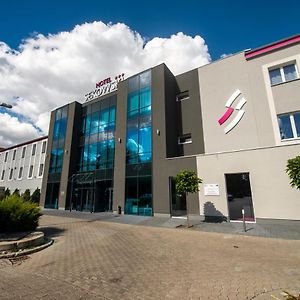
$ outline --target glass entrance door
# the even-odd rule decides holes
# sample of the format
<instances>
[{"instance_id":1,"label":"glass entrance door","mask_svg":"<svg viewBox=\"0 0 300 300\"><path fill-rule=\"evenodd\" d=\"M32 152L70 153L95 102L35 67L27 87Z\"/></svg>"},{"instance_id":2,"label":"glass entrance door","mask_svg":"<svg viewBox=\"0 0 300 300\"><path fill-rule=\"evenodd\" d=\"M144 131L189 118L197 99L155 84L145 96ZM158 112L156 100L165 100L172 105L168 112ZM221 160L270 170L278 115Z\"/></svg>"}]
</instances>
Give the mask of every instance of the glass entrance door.
<instances>
[{"instance_id":1,"label":"glass entrance door","mask_svg":"<svg viewBox=\"0 0 300 300\"><path fill-rule=\"evenodd\" d=\"M170 177L169 180L171 203L171 215L174 217L186 216L187 214L186 203L186 199L185 195L179 195L176 193L176 189L175 180L173 177Z\"/></svg>"},{"instance_id":2,"label":"glass entrance door","mask_svg":"<svg viewBox=\"0 0 300 300\"><path fill-rule=\"evenodd\" d=\"M253 206L252 200L252 196L250 182L249 173L237 173L233 174L225 174L226 183L227 191L227 197L229 213L229 217L231 221L242 221L243 219L242 213L242 209L244 209L246 221L255 221Z\"/></svg>"}]
</instances>

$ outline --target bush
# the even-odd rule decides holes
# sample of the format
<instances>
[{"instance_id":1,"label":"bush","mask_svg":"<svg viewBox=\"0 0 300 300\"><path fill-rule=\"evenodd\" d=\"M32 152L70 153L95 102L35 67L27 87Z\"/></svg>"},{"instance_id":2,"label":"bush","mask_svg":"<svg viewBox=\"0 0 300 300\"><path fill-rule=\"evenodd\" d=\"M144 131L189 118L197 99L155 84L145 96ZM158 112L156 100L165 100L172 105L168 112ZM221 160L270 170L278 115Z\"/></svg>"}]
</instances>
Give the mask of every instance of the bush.
<instances>
[{"instance_id":1,"label":"bush","mask_svg":"<svg viewBox=\"0 0 300 300\"><path fill-rule=\"evenodd\" d=\"M295 188L300 189L300 156L298 156L294 158L288 160L287 165L286 171L291 180L290 183L292 187L297 187Z\"/></svg>"},{"instance_id":2,"label":"bush","mask_svg":"<svg viewBox=\"0 0 300 300\"><path fill-rule=\"evenodd\" d=\"M16 188L14 192L13 191L13 195L21 196L20 195L20 190Z\"/></svg>"},{"instance_id":3,"label":"bush","mask_svg":"<svg viewBox=\"0 0 300 300\"><path fill-rule=\"evenodd\" d=\"M0 232L15 232L28 231L35 230L38 225L39 217L41 216L40 209L36 204L22 200L18 195L11 195L0 202Z\"/></svg>"},{"instance_id":4,"label":"bush","mask_svg":"<svg viewBox=\"0 0 300 300\"><path fill-rule=\"evenodd\" d=\"M31 197L31 200L32 202L37 204L38 205L39 205L40 199L40 190L38 187L33 193Z\"/></svg>"},{"instance_id":5,"label":"bush","mask_svg":"<svg viewBox=\"0 0 300 300\"><path fill-rule=\"evenodd\" d=\"M30 192L29 188L28 190L27 188L24 193L22 195L22 199L25 201L31 201Z\"/></svg>"}]
</instances>

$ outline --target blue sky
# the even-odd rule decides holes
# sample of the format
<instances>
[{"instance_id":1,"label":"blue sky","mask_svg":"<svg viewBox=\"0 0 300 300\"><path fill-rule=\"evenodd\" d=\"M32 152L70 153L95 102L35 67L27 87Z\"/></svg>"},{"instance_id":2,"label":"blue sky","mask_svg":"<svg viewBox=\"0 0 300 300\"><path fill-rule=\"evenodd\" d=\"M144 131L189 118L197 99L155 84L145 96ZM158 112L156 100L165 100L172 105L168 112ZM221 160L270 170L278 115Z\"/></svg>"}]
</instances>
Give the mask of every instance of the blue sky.
<instances>
[{"instance_id":1,"label":"blue sky","mask_svg":"<svg viewBox=\"0 0 300 300\"><path fill-rule=\"evenodd\" d=\"M22 39L28 37L31 33L36 32L45 34L71 30L77 24L94 21L113 22L122 22L126 24L132 29L137 31L144 37L152 38L156 36L167 37L180 31L193 36L197 34L203 37L208 45L213 61L225 53L233 53L248 48L253 48L293 35L300 33L299 13L300 9L300 1L294 0L280 1L276 0L270 1L260 1L256 0L248 1L148 1L115 1L78 0L74 1L66 0L33 0L19 1L1 1L0 36L0 41L5 41L11 48L16 48Z\"/></svg>"}]
</instances>

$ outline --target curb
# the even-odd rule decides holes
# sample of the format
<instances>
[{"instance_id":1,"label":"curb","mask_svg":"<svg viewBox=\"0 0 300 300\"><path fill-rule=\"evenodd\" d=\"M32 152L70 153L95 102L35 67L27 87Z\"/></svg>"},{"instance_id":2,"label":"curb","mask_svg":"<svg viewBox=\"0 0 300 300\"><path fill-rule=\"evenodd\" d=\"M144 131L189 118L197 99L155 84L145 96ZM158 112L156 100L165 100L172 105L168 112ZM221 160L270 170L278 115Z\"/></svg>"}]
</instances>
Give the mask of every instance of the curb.
<instances>
[{"instance_id":1,"label":"curb","mask_svg":"<svg viewBox=\"0 0 300 300\"><path fill-rule=\"evenodd\" d=\"M0 255L0 259L4 259L17 257L34 253L42 250L50 246L54 243L54 240L50 239L46 239L49 240L44 244L33 248L27 249L25 249L22 251L17 252L13 253L4 254Z\"/></svg>"}]
</instances>

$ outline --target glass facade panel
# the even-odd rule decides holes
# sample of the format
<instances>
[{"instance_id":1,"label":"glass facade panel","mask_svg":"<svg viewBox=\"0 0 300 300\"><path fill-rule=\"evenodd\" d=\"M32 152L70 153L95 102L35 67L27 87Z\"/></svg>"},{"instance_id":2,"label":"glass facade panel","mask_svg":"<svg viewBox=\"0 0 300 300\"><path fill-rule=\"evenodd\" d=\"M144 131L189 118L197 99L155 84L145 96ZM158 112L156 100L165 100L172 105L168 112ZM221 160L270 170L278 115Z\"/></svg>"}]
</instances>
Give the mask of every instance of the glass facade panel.
<instances>
[{"instance_id":1,"label":"glass facade panel","mask_svg":"<svg viewBox=\"0 0 300 300\"><path fill-rule=\"evenodd\" d=\"M91 125L86 125L82 133L85 136L83 148L83 153L79 162L79 171L83 172L88 171L93 171L99 169L104 170L113 168L114 160L114 153L115 149L114 144L114 136L116 112L116 97L110 97L82 108L86 111L86 115L83 115L82 122Z\"/></svg>"},{"instance_id":2,"label":"glass facade panel","mask_svg":"<svg viewBox=\"0 0 300 300\"><path fill-rule=\"evenodd\" d=\"M53 141L52 145L51 150L50 164L49 173L60 173L62 169L63 158L64 150L64 145L66 132L67 122L67 118L68 106L65 106L65 107L58 109L55 114L55 120L53 132Z\"/></svg>"},{"instance_id":3,"label":"glass facade panel","mask_svg":"<svg viewBox=\"0 0 300 300\"><path fill-rule=\"evenodd\" d=\"M152 133L151 110L151 72L148 71L129 79L129 88L127 112L127 126L126 149L126 179L125 214L132 214L150 216L152 215L152 179L151 175L152 161Z\"/></svg>"}]
</instances>

